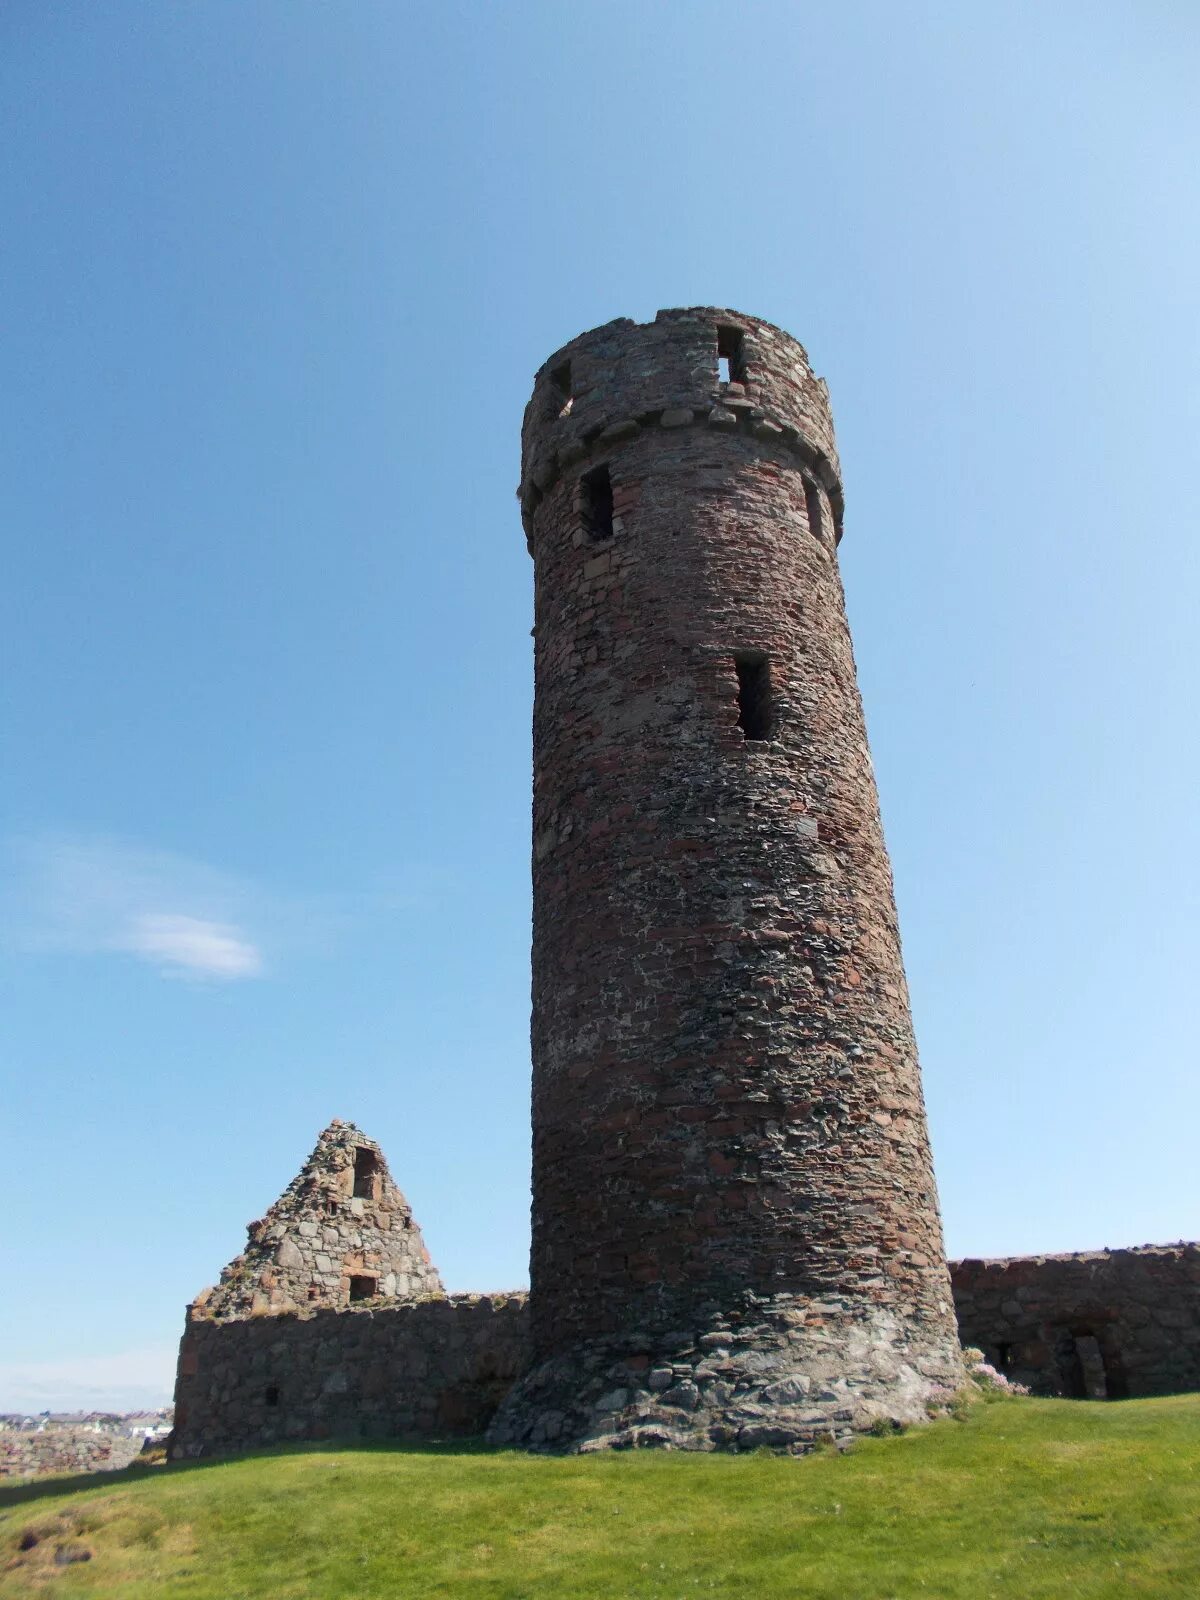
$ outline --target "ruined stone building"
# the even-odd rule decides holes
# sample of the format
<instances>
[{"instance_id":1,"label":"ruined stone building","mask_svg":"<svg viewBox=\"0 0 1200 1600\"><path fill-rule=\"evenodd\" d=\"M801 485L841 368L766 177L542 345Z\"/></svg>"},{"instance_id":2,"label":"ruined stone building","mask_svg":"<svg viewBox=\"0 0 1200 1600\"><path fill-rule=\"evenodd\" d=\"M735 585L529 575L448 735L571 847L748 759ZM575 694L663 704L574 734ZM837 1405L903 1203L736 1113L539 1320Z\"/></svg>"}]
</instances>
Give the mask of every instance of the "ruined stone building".
<instances>
[{"instance_id":1,"label":"ruined stone building","mask_svg":"<svg viewBox=\"0 0 1200 1600\"><path fill-rule=\"evenodd\" d=\"M339 1307L374 1298L408 1299L445 1294L406 1201L391 1178L380 1147L350 1124L335 1120L324 1132L301 1171L262 1219L249 1224L246 1249L223 1271L219 1284L197 1298L193 1305L211 1317L222 1319Z\"/></svg>"},{"instance_id":2,"label":"ruined stone building","mask_svg":"<svg viewBox=\"0 0 1200 1600\"><path fill-rule=\"evenodd\" d=\"M486 1430L532 1360L527 1294L447 1295L428 1261L406 1204L392 1183L378 1146L350 1123L334 1122L278 1204L250 1227L247 1248L189 1308L178 1367L171 1453L177 1460L306 1439L477 1436ZM963 1342L978 1344L999 1368L1043 1394L1105 1399L1200 1388L1200 1247L1184 1245L952 1264L951 1277ZM668 1418L701 1384L661 1369L646 1369L644 1386ZM711 1338L692 1355L720 1365L731 1341L722 1347ZM355 1170L377 1183L376 1194L353 1194ZM399 1251L376 1246L381 1234L401 1238ZM337 1224L325 1226L330 1200L338 1201ZM849 1418L833 1418L830 1432L845 1432Z\"/></svg>"},{"instance_id":3,"label":"ruined stone building","mask_svg":"<svg viewBox=\"0 0 1200 1600\"><path fill-rule=\"evenodd\" d=\"M406 1201L394 1183L379 1146L351 1123L335 1121L323 1132L305 1166L263 1218L249 1224L246 1250L225 1268L217 1285L199 1294L189 1309L178 1365L173 1456L244 1450L263 1443L335 1436L402 1437L483 1431L525 1361L525 1295L447 1296Z\"/></svg>"},{"instance_id":4,"label":"ruined stone building","mask_svg":"<svg viewBox=\"0 0 1200 1600\"><path fill-rule=\"evenodd\" d=\"M539 1448L588 1449L632 1444L795 1449L884 1420L915 1421L962 1380L955 1307L944 1250L894 902L837 563L844 497L827 390L796 340L765 322L722 309L694 308L606 324L558 350L537 373L523 428L520 500L535 580L533 1051L533 1226L530 1297L446 1297L376 1145L337 1124L215 1290L192 1309L181 1362L178 1452L335 1431L414 1432L491 1423L492 1439ZM1007 1310L1022 1335L1000 1341L1032 1358L1046 1340ZM971 1306L991 1304L984 1270Z\"/></svg>"}]
</instances>

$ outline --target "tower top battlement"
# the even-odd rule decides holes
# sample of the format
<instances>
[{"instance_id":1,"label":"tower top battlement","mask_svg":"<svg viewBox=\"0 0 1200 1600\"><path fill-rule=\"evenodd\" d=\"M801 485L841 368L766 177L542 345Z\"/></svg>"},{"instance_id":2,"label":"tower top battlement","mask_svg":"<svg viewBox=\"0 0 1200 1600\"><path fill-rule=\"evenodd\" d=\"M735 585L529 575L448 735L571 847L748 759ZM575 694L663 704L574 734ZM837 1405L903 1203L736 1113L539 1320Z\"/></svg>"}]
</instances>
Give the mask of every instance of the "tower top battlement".
<instances>
[{"instance_id":1,"label":"tower top battlement","mask_svg":"<svg viewBox=\"0 0 1200 1600\"><path fill-rule=\"evenodd\" d=\"M692 427L750 433L813 474L828 494L838 537L841 529L843 494L827 384L813 372L805 349L794 337L765 321L726 308L692 307L661 310L652 323L638 324L623 317L582 334L557 350L538 370L523 422L520 496L526 532L532 544L534 515L545 494L564 473L598 459L649 429Z\"/></svg>"}]
</instances>

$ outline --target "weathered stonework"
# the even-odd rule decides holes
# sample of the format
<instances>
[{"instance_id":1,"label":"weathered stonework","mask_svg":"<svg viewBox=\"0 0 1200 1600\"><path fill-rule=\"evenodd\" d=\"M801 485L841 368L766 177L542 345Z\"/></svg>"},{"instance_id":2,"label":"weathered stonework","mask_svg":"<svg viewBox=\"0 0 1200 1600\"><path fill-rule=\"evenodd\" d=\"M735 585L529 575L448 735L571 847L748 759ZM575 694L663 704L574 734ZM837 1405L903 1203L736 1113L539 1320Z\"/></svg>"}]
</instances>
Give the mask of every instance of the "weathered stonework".
<instances>
[{"instance_id":1,"label":"weathered stonework","mask_svg":"<svg viewBox=\"0 0 1200 1600\"><path fill-rule=\"evenodd\" d=\"M439 1296L445 1293L405 1198L392 1180L379 1146L353 1126L335 1119L323 1133L304 1167L262 1219L249 1224L246 1250L224 1269L218 1285L199 1294L189 1314L196 1319L225 1319L303 1309L339 1308L359 1300Z\"/></svg>"},{"instance_id":2,"label":"weathered stonework","mask_svg":"<svg viewBox=\"0 0 1200 1600\"><path fill-rule=\"evenodd\" d=\"M951 1271L963 1343L977 1345L1001 1372L1037 1393L1078 1398L1118 1398L1200 1390L1200 1246L1192 1242L1132 1249L989 1260L967 1259L954 1264Z\"/></svg>"},{"instance_id":3,"label":"weathered stonework","mask_svg":"<svg viewBox=\"0 0 1200 1600\"><path fill-rule=\"evenodd\" d=\"M189 1320L181 1345L176 1390L175 1426L169 1447L172 1460L220 1454L302 1440L442 1437L481 1434L523 1363L526 1347L524 1294L446 1297L406 1303L215 1321Z\"/></svg>"},{"instance_id":4,"label":"weathered stonework","mask_svg":"<svg viewBox=\"0 0 1200 1600\"><path fill-rule=\"evenodd\" d=\"M172 1459L206 1456L304 1440L451 1437L481 1434L530 1360L526 1295L512 1292L318 1311L188 1320L180 1349ZM966 1343L976 1344L1009 1377L1042 1393L1100 1399L1161 1394L1200 1388L1200 1246L1182 1244L1086 1254L951 1263L956 1304ZM803 1331L809 1384L784 1376L763 1384L759 1410L728 1447L797 1446L794 1426L807 1401L812 1436L836 1435L847 1418L828 1417L831 1398L850 1394L839 1375L848 1360L843 1328L834 1320L822 1328L814 1319ZM659 1415L634 1442L688 1445L675 1422L679 1412L700 1407L703 1383L738 1382L739 1363L753 1356L762 1339L747 1340L748 1329L726 1328L669 1365L631 1368L625 1383L601 1395L601 1414L627 1406L630 1380L655 1399ZM850 1359L869 1362L872 1356L850 1342Z\"/></svg>"},{"instance_id":5,"label":"weathered stonework","mask_svg":"<svg viewBox=\"0 0 1200 1600\"><path fill-rule=\"evenodd\" d=\"M64 1426L43 1432L0 1432L0 1479L68 1475L122 1470L136 1461L143 1450L143 1439L96 1432L92 1428Z\"/></svg>"},{"instance_id":6,"label":"weathered stonework","mask_svg":"<svg viewBox=\"0 0 1200 1600\"><path fill-rule=\"evenodd\" d=\"M964 1381L888 867L837 567L843 497L826 387L788 334L727 310L662 311L652 325L615 321L568 344L540 370L525 418L520 499L535 570L533 1077L534 1191L531 1295L447 1297L376 1144L337 1121L220 1281L191 1306L180 1351L172 1456L199 1456L290 1440L478 1433L537 1449L806 1447L887 1420L917 1422ZM1200 1251L1184 1246L955 1265L952 1278L962 1332L1009 1376L1042 1392L1117 1396L1200 1386Z\"/></svg>"},{"instance_id":7,"label":"weathered stonework","mask_svg":"<svg viewBox=\"0 0 1200 1600\"><path fill-rule=\"evenodd\" d=\"M925 1415L925 1402L962 1381L893 896L835 555L843 502L827 392L797 342L771 325L721 309L661 311L653 325L613 322L568 344L540 369L523 428L521 503L535 571L532 1369L505 1403L491 1433L496 1440L567 1449L663 1441L698 1449L766 1442L801 1448L816 1436Z\"/></svg>"}]
</instances>

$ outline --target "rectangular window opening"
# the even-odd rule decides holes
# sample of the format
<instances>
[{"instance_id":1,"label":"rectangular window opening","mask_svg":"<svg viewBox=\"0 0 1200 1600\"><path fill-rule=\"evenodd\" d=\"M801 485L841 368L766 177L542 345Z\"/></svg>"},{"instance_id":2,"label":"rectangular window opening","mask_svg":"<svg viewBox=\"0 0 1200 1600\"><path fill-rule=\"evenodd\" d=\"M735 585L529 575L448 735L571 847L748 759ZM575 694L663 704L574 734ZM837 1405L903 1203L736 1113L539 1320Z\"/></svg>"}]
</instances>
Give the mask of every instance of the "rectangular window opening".
<instances>
[{"instance_id":1,"label":"rectangular window opening","mask_svg":"<svg viewBox=\"0 0 1200 1600\"><path fill-rule=\"evenodd\" d=\"M374 1181L378 1166L378 1159L374 1151L364 1147L358 1147L355 1152L353 1188L352 1192L354 1197L369 1199L374 1198Z\"/></svg>"},{"instance_id":2,"label":"rectangular window opening","mask_svg":"<svg viewBox=\"0 0 1200 1600\"><path fill-rule=\"evenodd\" d=\"M613 534L613 490L608 465L601 465L588 473L581 479L583 526L590 540L595 542L611 538Z\"/></svg>"},{"instance_id":3,"label":"rectangular window opening","mask_svg":"<svg viewBox=\"0 0 1200 1600\"><path fill-rule=\"evenodd\" d=\"M820 542L824 537L824 522L821 503L820 490L814 481L806 477L803 479L806 511L810 534Z\"/></svg>"},{"instance_id":4,"label":"rectangular window opening","mask_svg":"<svg viewBox=\"0 0 1200 1600\"><path fill-rule=\"evenodd\" d=\"M717 349L719 380L724 383L732 381L744 382L746 378L744 347L744 336L742 330L731 326L717 326Z\"/></svg>"},{"instance_id":5,"label":"rectangular window opening","mask_svg":"<svg viewBox=\"0 0 1200 1600\"><path fill-rule=\"evenodd\" d=\"M264 1394L264 1401L267 1407L275 1407L279 1405L280 1401L280 1391L277 1385L271 1384L266 1387Z\"/></svg>"},{"instance_id":6,"label":"rectangular window opening","mask_svg":"<svg viewBox=\"0 0 1200 1600\"><path fill-rule=\"evenodd\" d=\"M762 651L739 651L733 656L738 682L738 724L746 740L764 741L771 738L773 717L771 682L769 657Z\"/></svg>"},{"instance_id":7,"label":"rectangular window opening","mask_svg":"<svg viewBox=\"0 0 1200 1600\"><path fill-rule=\"evenodd\" d=\"M378 1279L375 1275L357 1274L350 1276L349 1285L349 1299L351 1303L371 1299L377 1294Z\"/></svg>"}]
</instances>

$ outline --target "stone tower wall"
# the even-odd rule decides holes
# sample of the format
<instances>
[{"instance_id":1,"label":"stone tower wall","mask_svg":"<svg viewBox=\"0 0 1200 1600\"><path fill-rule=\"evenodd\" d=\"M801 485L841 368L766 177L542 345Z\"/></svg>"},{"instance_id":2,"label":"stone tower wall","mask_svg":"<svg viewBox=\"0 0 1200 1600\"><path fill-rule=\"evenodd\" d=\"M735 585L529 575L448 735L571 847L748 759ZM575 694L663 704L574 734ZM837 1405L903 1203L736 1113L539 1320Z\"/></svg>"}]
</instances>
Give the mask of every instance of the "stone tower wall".
<instances>
[{"instance_id":1,"label":"stone tower wall","mask_svg":"<svg viewBox=\"0 0 1200 1600\"><path fill-rule=\"evenodd\" d=\"M910 1410L921 1386L957 1380L957 1345L893 897L835 555L843 502L826 389L795 340L754 318L705 308L660 313L654 324L612 323L564 346L539 372L523 429L522 507L535 569L532 1344L547 1371L533 1376L500 1425L537 1442L679 1426L637 1383L642 1357L675 1378L700 1366L720 1397L683 1428L710 1443L728 1442L728 1414L760 1400L735 1350L718 1380L703 1356L705 1338L779 1356L773 1371L803 1378L804 1349L824 1352L810 1376L848 1415L882 1402L891 1377L825 1346L866 1337L912 1375ZM583 1413L622 1372L619 1350L632 1358L616 1420ZM719 381L720 349L733 351L731 381ZM751 702L739 714L739 658Z\"/></svg>"}]
</instances>

